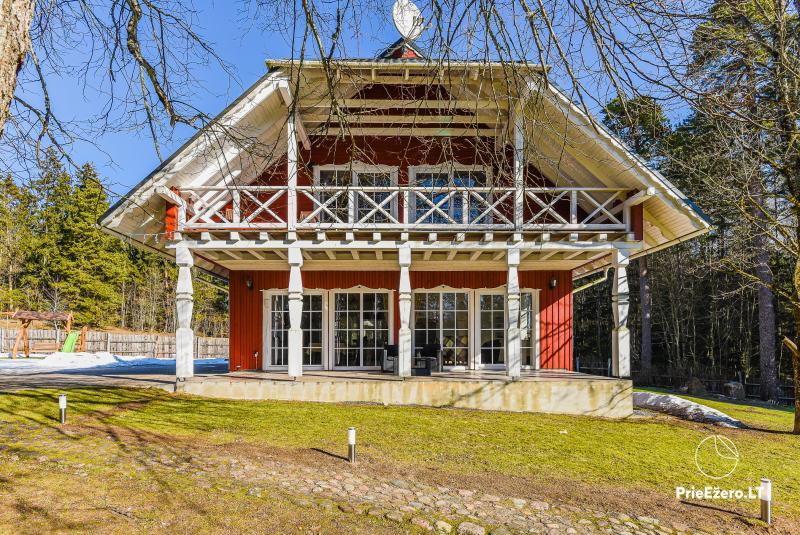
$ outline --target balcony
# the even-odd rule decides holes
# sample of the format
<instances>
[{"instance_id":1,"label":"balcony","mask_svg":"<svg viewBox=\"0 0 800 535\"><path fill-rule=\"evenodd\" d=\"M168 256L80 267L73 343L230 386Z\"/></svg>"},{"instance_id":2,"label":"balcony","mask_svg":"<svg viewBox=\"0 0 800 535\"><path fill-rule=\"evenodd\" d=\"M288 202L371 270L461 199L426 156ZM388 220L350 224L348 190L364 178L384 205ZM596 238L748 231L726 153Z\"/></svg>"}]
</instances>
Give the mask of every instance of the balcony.
<instances>
[{"instance_id":1,"label":"balcony","mask_svg":"<svg viewBox=\"0 0 800 535\"><path fill-rule=\"evenodd\" d=\"M373 187L303 186L212 186L181 189L178 193L180 200L177 231L183 232L309 231L384 232L489 232L590 233L630 233L631 225L628 200L632 191L618 188L576 188L426 187L400 186Z\"/></svg>"}]
</instances>

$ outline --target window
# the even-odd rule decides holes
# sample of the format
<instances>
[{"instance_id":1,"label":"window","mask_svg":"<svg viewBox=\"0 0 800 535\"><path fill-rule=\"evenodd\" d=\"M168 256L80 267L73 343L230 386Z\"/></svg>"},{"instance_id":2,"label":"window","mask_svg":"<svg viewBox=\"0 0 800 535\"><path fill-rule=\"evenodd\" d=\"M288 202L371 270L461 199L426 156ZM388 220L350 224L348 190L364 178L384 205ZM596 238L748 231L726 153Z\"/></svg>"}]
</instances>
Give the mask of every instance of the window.
<instances>
[{"instance_id":1,"label":"window","mask_svg":"<svg viewBox=\"0 0 800 535\"><path fill-rule=\"evenodd\" d=\"M396 184L397 170L388 166L368 165L354 163L341 166L324 166L316 168L316 181L320 191L317 196L321 204L335 197L327 207L334 215L321 211L319 221L323 223L350 223L350 205L353 204L353 222L366 223L390 223L389 214L396 219L397 209L396 195L391 201L387 201L392 193L392 189ZM380 191L360 191L357 187L370 188L380 188Z\"/></svg>"},{"instance_id":2,"label":"window","mask_svg":"<svg viewBox=\"0 0 800 535\"><path fill-rule=\"evenodd\" d=\"M478 194L481 199L489 200L489 192L478 192L465 195L463 190L454 190L450 188L475 188L488 186L487 172L482 169L458 166L448 171L436 171L425 168L411 169L414 186L432 190L428 192L420 190L414 194L412 203L415 223L424 224L459 224L468 223L491 224L491 214L481 215L485 210L485 202L475 198Z\"/></svg>"},{"instance_id":3,"label":"window","mask_svg":"<svg viewBox=\"0 0 800 535\"><path fill-rule=\"evenodd\" d=\"M380 366L385 344L389 341L389 292L335 292L334 297L334 358L336 367L375 367Z\"/></svg>"},{"instance_id":4,"label":"window","mask_svg":"<svg viewBox=\"0 0 800 535\"><path fill-rule=\"evenodd\" d=\"M427 344L439 344L442 352L442 365L447 366L467 366L469 350L469 311L468 306L469 300L467 292L419 292L414 295L413 319L414 333L414 352L420 350Z\"/></svg>"},{"instance_id":5,"label":"window","mask_svg":"<svg viewBox=\"0 0 800 535\"><path fill-rule=\"evenodd\" d=\"M323 299L321 294L304 294L303 299L303 311L301 317L301 326L303 333L303 342L302 353L304 366L322 366L323 343ZM289 310L289 300L287 294L275 294L270 296L269 362L271 366L288 366L288 331L290 327Z\"/></svg>"}]
</instances>

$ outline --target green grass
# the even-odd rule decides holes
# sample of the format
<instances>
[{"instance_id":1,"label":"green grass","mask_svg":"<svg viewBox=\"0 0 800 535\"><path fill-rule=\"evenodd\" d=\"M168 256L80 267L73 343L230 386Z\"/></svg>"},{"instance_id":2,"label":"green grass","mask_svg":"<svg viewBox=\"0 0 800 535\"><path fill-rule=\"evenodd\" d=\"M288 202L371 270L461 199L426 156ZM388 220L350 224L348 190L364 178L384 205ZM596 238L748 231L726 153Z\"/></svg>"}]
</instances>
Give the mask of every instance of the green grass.
<instances>
[{"instance_id":1,"label":"green grass","mask_svg":"<svg viewBox=\"0 0 800 535\"><path fill-rule=\"evenodd\" d=\"M360 454L385 462L469 475L493 473L542 481L571 480L626 489L644 488L673 497L676 485L699 486L714 484L730 489L756 485L763 475L774 481L776 510L800 519L800 437L788 434L792 424L792 412L777 408L699 400L765 431L725 429L681 422L665 418L633 418L622 421L583 417L383 406L233 401L177 396L155 391L115 389L80 390L69 390L70 418L93 411L109 411L103 420L112 426L175 437L198 439L215 444L243 442L268 448L318 448L341 455L346 451L346 428L357 427ZM736 445L742 458L732 477L721 482L707 481L694 465L694 450L702 439L714 433L727 435ZM52 424L57 412L56 391L27 391L0 396L0 419ZM147 401L140 406L126 408L124 403Z\"/></svg>"}]
</instances>

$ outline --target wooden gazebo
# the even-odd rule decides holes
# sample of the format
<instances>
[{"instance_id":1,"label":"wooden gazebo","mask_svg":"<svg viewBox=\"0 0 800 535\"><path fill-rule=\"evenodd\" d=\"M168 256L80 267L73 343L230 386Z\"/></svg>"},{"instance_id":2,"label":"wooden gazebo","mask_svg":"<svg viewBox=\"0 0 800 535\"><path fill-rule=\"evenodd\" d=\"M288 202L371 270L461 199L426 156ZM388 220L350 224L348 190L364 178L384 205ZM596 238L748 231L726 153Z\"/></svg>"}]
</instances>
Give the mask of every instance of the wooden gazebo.
<instances>
[{"instance_id":1,"label":"wooden gazebo","mask_svg":"<svg viewBox=\"0 0 800 535\"><path fill-rule=\"evenodd\" d=\"M14 344L12 351L12 358L16 358L21 340L23 344L23 350L26 356L30 355L31 349L28 337L28 328L33 321L54 322L61 321L65 323L65 332L69 334L74 316L68 312L15 311L11 316L11 319L20 320L20 329ZM34 351L57 351L59 348L59 340L49 343L44 343L36 344L33 348ZM85 332L82 332L81 339L77 345L85 349Z\"/></svg>"}]
</instances>

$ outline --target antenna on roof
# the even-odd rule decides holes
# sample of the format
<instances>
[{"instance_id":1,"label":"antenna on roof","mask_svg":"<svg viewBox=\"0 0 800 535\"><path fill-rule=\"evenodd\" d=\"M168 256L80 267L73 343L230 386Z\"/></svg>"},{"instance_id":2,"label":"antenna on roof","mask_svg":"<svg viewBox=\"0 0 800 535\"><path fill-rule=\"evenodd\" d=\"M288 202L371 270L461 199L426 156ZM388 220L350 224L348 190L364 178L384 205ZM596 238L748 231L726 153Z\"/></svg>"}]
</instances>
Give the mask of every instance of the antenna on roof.
<instances>
[{"instance_id":1,"label":"antenna on roof","mask_svg":"<svg viewBox=\"0 0 800 535\"><path fill-rule=\"evenodd\" d=\"M425 21L418 7L410 0L396 0L392 9L392 15L395 27L401 35L405 41L412 41L419 37L425 28Z\"/></svg>"}]
</instances>

